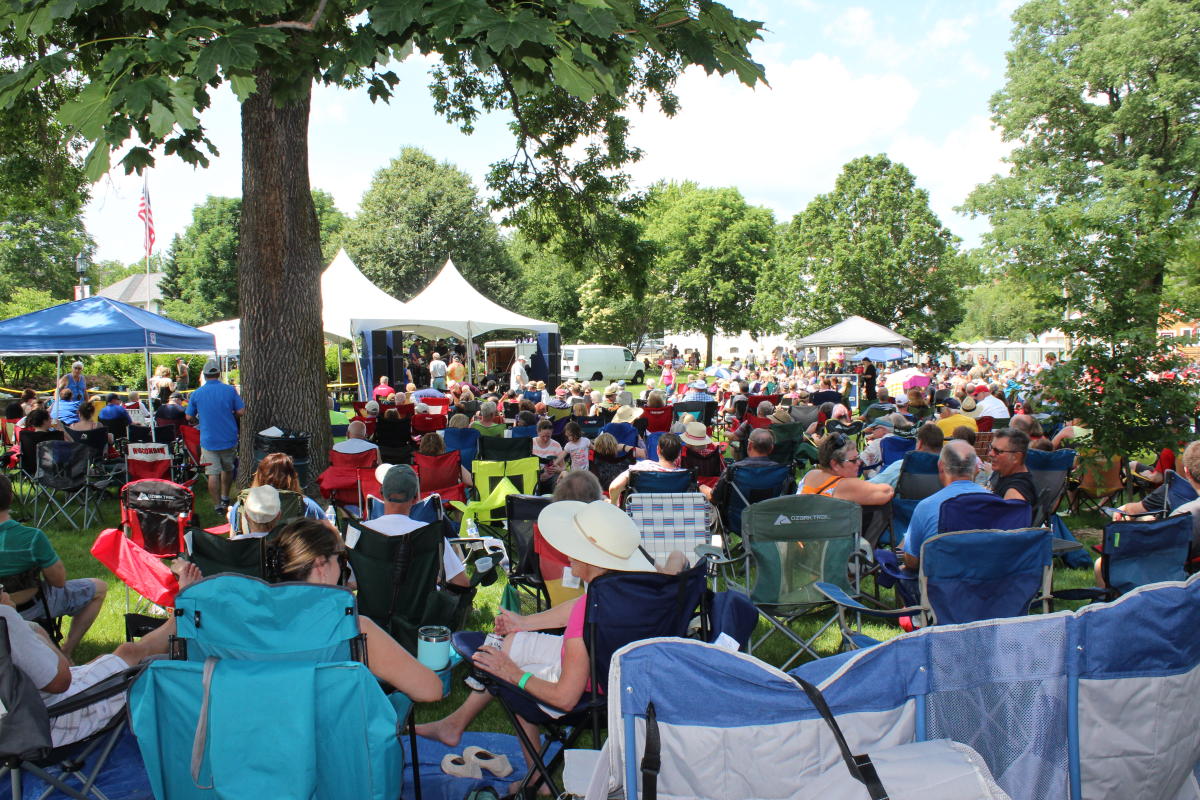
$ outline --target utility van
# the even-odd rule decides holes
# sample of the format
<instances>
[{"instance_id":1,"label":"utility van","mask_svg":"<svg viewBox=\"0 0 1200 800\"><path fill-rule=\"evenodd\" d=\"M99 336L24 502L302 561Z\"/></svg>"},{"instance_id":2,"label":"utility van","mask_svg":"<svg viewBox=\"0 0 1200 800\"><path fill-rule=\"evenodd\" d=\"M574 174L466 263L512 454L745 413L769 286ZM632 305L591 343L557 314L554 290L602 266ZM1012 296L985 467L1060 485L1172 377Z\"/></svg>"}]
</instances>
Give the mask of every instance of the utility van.
<instances>
[{"instance_id":1,"label":"utility van","mask_svg":"<svg viewBox=\"0 0 1200 800\"><path fill-rule=\"evenodd\" d=\"M589 344L578 344L574 345L563 345L561 349L561 375L564 380L572 378L582 381L615 381L621 379L637 384L642 383L644 378L644 364L628 349L621 346Z\"/></svg>"}]
</instances>

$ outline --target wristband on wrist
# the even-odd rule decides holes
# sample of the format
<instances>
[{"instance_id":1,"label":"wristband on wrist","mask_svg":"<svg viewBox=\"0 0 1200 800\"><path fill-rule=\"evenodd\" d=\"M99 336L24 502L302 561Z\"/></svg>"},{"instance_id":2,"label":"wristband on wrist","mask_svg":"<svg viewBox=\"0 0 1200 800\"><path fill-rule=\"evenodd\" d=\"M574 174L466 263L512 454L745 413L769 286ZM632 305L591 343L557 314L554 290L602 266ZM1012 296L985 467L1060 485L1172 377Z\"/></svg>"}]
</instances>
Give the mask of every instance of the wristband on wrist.
<instances>
[{"instance_id":1,"label":"wristband on wrist","mask_svg":"<svg viewBox=\"0 0 1200 800\"><path fill-rule=\"evenodd\" d=\"M528 681L532 677L532 673L528 672L525 672L520 679L517 685L522 690L524 690Z\"/></svg>"}]
</instances>

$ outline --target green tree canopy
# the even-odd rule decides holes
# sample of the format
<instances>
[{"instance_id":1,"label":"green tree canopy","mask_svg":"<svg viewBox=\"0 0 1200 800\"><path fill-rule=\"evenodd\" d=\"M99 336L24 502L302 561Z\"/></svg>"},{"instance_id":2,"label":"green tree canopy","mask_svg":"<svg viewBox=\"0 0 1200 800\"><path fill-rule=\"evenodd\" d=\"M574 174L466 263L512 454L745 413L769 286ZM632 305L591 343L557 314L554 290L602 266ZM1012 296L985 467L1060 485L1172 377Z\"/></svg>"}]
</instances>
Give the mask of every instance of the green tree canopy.
<instances>
[{"instance_id":1,"label":"green tree canopy","mask_svg":"<svg viewBox=\"0 0 1200 800\"><path fill-rule=\"evenodd\" d=\"M1200 183L1200 74L1200 8L1185 0L1032 0L1016 10L1005 86L992 100L993 117L1007 140L1017 143L1009 158L1011 172L980 187L967 199L968 210L991 217L992 231L986 238L993 263L1045 288L1037 295L1058 313L1069 312L1061 327L1077 344L1059 387L1063 406L1091 422L1100 448L1111 454L1171 439L1161 422L1172 413L1190 412L1172 384L1144 379L1147 371L1171 364L1155 333L1162 306L1167 267L1195 229Z\"/></svg>"},{"instance_id":2,"label":"green tree canopy","mask_svg":"<svg viewBox=\"0 0 1200 800\"><path fill-rule=\"evenodd\" d=\"M781 321L796 334L806 334L838 322L850 315L858 315L901 332L927 353L943 351L962 315L960 288L967 277L965 263L956 250L957 240L930 209L927 192L917 187L913 174L903 165L880 155L859 157L845 165L832 192L815 197L791 222L780 245L779 268L763 276L759 286L758 318Z\"/></svg>"},{"instance_id":3,"label":"green tree canopy","mask_svg":"<svg viewBox=\"0 0 1200 800\"><path fill-rule=\"evenodd\" d=\"M735 332L752 327L756 283L759 275L773 260L775 223L770 210L748 205L736 188L702 188L690 183L660 185L652 189L644 217L645 237L658 248L650 291L669 301L670 314L666 329L678 332L699 330L707 339L706 363L712 360L712 339L718 331Z\"/></svg>"},{"instance_id":4,"label":"green tree canopy","mask_svg":"<svg viewBox=\"0 0 1200 800\"><path fill-rule=\"evenodd\" d=\"M167 315L184 323L196 326L239 316L237 255L239 250L242 201L238 198L211 196L194 208L191 222L182 234L174 237L166 257L162 287ZM320 190L313 190L312 194L322 238L322 263L329 264L336 252L347 217L335 207L332 195Z\"/></svg>"},{"instance_id":5,"label":"green tree canopy","mask_svg":"<svg viewBox=\"0 0 1200 800\"><path fill-rule=\"evenodd\" d=\"M378 170L361 200L359 214L347 224L342 240L354 263L383 290L405 301L420 292L451 258L465 278L485 294L502 303L512 300L515 270L498 230L468 175L447 162L439 163L420 149L408 147L384 169Z\"/></svg>"},{"instance_id":6,"label":"green tree canopy","mask_svg":"<svg viewBox=\"0 0 1200 800\"><path fill-rule=\"evenodd\" d=\"M9 0L0 7L0 40L40 55L0 81L0 108L8 110L23 97L69 75L87 81L78 98L62 107L58 121L93 144L84 165L92 180L106 173L113 152L125 147L120 163L128 172L153 165L156 150L202 166L215 151L201 118L216 88L227 81L242 105L243 216L239 249L239 300L242 324L242 388L247 407L241 440L241 463L253 464L251 432L274 424L313 431L313 469L320 469L329 445L319 298L320 232L309 189L307 131L313 82L351 88L365 85L372 100L388 100L398 79L387 64L416 50L440 59L432 89L434 108L467 130L482 111L502 109L512 114L516 146L511 158L496 163L490 179L501 203L544 233L555 219L585 243L595 240L586 229L598 201L609 201L625 190L620 168L639 155L626 141L625 106L656 102L669 113L677 107L672 88L679 73L691 64L755 84L764 76L747 52L762 25L735 17L722 3L679 4L622 0L549 0L543 3L498 5L477 1L328 0L302 5L283 0L113 0L102 2ZM291 379L279 381L278 365L287 363Z\"/></svg>"},{"instance_id":7,"label":"green tree canopy","mask_svg":"<svg viewBox=\"0 0 1200 800\"><path fill-rule=\"evenodd\" d=\"M982 283L966 291L963 298L964 316L962 322L954 329L953 337L955 341L973 341L983 339L1009 339L1017 341L1036 336L1057 326L1059 321L1054 311L1048 310L1038 294L1044 287L1032 285L1014 275L994 276L984 274Z\"/></svg>"}]
</instances>

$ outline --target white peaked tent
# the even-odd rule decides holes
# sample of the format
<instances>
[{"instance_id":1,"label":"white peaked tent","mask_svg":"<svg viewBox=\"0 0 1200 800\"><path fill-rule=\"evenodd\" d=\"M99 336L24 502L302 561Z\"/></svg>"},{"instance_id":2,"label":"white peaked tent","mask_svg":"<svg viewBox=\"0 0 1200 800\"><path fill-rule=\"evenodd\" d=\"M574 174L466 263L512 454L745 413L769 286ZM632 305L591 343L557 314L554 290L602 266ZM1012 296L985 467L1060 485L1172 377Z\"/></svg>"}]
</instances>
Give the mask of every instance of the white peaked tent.
<instances>
[{"instance_id":1,"label":"white peaked tent","mask_svg":"<svg viewBox=\"0 0 1200 800\"><path fill-rule=\"evenodd\" d=\"M401 330L426 338L449 336L468 341L479 335L497 330L513 330L543 333L557 333L560 327L555 323L536 320L506 309L482 295L461 274L449 258L443 268L424 290L405 304L409 313L399 316L370 318L366 313L356 314L353 323L353 333L368 330ZM467 348L470 355L469 373L474 375L473 348Z\"/></svg>"},{"instance_id":2,"label":"white peaked tent","mask_svg":"<svg viewBox=\"0 0 1200 800\"><path fill-rule=\"evenodd\" d=\"M856 315L851 316L836 324L816 332L797 341L796 346L802 348L829 348L833 347L852 348L862 348L876 346L889 346L913 348L912 340L884 326Z\"/></svg>"},{"instance_id":3,"label":"white peaked tent","mask_svg":"<svg viewBox=\"0 0 1200 800\"><path fill-rule=\"evenodd\" d=\"M323 312L323 328L326 335L335 341L349 342L358 331L370 328L355 324L361 319L371 319L392 320L410 317L413 312L407 305L391 296L373 284L353 263L344 249L340 249L321 277L321 289Z\"/></svg>"},{"instance_id":4,"label":"white peaked tent","mask_svg":"<svg viewBox=\"0 0 1200 800\"><path fill-rule=\"evenodd\" d=\"M214 335L217 355L223 358L239 354L240 350L240 319L227 320L215 322L201 327L198 329Z\"/></svg>"}]
</instances>

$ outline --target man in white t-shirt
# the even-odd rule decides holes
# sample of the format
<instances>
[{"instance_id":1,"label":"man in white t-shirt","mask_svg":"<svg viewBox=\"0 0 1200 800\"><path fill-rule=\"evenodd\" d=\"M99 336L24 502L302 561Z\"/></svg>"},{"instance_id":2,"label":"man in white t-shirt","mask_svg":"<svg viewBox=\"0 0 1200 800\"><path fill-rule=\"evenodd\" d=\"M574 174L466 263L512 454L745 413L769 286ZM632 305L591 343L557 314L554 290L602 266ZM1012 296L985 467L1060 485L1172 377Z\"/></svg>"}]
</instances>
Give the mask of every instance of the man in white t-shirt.
<instances>
[{"instance_id":1,"label":"man in white t-shirt","mask_svg":"<svg viewBox=\"0 0 1200 800\"><path fill-rule=\"evenodd\" d=\"M431 388L443 392L447 389L447 377L448 367L445 362L441 360L440 355L441 354L434 352L428 365L431 381Z\"/></svg>"},{"instance_id":2,"label":"man in white t-shirt","mask_svg":"<svg viewBox=\"0 0 1200 800\"><path fill-rule=\"evenodd\" d=\"M405 535L428 524L407 516L420 494L418 475L409 465L395 465L388 470L381 484L381 492L384 503L384 515L370 521L370 527L379 533L390 536ZM446 582L469 588L470 582L461 558L448 543L443 550L443 565Z\"/></svg>"},{"instance_id":3,"label":"man in white t-shirt","mask_svg":"<svg viewBox=\"0 0 1200 800\"><path fill-rule=\"evenodd\" d=\"M358 419L350 423L347 428L347 437L344 441L334 444L332 449L336 452L350 455L362 453L373 449L376 453L375 464L379 463L378 445L367 440L367 429L365 423Z\"/></svg>"},{"instance_id":4,"label":"man in white t-shirt","mask_svg":"<svg viewBox=\"0 0 1200 800\"><path fill-rule=\"evenodd\" d=\"M518 356L512 366L510 373L510 390L519 391L523 390L528 379L526 368L526 360L524 356Z\"/></svg>"},{"instance_id":5,"label":"man in white t-shirt","mask_svg":"<svg viewBox=\"0 0 1200 800\"><path fill-rule=\"evenodd\" d=\"M659 437L657 445L657 461L641 460L637 461L624 472L614 478L609 487L609 501L620 506L622 492L626 489L631 479L631 473L637 471L676 472L686 472L676 465L682 450L682 442L678 435L671 433L664 433Z\"/></svg>"},{"instance_id":6,"label":"man in white t-shirt","mask_svg":"<svg viewBox=\"0 0 1200 800\"><path fill-rule=\"evenodd\" d=\"M976 404L976 413L972 416L977 417L989 416L995 419L1009 419L1011 414L1004 402L991 394L987 385L981 385L975 389L974 397Z\"/></svg>"}]
</instances>

